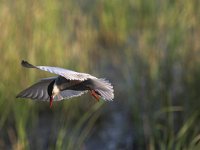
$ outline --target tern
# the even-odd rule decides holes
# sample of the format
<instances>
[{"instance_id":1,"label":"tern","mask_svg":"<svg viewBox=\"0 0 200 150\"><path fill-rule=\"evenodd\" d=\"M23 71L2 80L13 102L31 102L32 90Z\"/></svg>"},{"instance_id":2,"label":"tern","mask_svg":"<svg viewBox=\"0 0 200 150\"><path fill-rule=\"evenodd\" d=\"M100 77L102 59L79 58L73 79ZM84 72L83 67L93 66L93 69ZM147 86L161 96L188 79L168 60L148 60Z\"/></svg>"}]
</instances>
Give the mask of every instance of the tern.
<instances>
[{"instance_id":1,"label":"tern","mask_svg":"<svg viewBox=\"0 0 200 150\"><path fill-rule=\"evenodd\" d=\"M103 100L110 101L114 99L114 91L113 87L109 81L105 79L96 77L86 73L81 73L74 71L58 67L44 66L37 66L33 65L26 61L22 60L21 65L24 67L29 68L33 68L49 72L58 75L53 77L48 78L44 78L39 81L21 92L15 97L18 98L27 98L35 100L44 101L49 101L49 105L51 109L53 102L54 101L59 101L70 98L79 96L89 91L92 96L98 101L99 101L101 97Z\"/></svg>"}]
</instances>

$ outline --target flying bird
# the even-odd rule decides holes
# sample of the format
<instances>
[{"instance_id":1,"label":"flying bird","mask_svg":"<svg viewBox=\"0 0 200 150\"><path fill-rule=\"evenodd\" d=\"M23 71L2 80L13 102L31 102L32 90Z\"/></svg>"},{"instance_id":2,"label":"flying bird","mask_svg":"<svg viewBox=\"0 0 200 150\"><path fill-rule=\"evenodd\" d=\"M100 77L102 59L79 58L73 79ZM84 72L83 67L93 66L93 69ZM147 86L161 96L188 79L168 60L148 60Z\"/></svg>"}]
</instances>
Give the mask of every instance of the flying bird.
<instances>
[{"instance_id":1,"label":"flying bird","mask_svg":"<svg viewBox=\"0 0 200 150\"><path fill-rule=\"evenodd\" d=\"M89 74L85 73L81 73L66 69L60 68L61 67L41 66L37 66L33 65L26 61L22 60L21 65L24 67L29 68L33 68L49 72L58 75L53 77L48 78L44 78L39 81L21 92L15 97L18 98L29 98L34 100L45 101L49 101L50 108L52 107L53 103L53 101L59 101L70 98L79 96L89 91L92 96L98 101L101 98L107 101L110 101L114 99L114 92L113 87L110 82L102 78L98 78Z\"/></svg>"}]
</instances>

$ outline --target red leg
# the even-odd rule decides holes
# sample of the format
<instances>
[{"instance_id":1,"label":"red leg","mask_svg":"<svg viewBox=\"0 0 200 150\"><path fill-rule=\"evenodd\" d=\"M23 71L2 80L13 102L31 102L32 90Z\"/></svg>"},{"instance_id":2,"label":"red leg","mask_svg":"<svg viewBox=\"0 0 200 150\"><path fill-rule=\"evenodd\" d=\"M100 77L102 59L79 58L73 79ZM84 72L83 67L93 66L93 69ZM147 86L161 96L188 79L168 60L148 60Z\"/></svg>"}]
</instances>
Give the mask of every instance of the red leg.
<instances>
[{"instance_id":1,"label":"red leg","mask_svg":"<svg viewBox=\"0 0 200 150\"><path fill-rule=\"evenodd\" d=\"M49 105L50 103L50 108L52 108L53 102L53 96L50 96L50 101Z\"/></svg>"},{"instance_id":2,"label":"red leg","mask_svg":"<svg viewBox=\"0 0 200 150\"><path fill-rule=\"evenodd\" d=\"M100 100L100 96L97 94L96 93L94 90L90 90L91 95L98 101Z\"/></svg>"}]
</instances>

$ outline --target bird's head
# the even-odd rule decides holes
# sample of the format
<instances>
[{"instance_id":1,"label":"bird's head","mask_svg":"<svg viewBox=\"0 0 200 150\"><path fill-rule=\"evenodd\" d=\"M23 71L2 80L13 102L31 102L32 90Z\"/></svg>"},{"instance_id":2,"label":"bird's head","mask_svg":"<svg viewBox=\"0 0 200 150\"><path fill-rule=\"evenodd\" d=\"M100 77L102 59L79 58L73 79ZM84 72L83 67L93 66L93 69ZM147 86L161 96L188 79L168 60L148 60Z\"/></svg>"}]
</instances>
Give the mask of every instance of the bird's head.
<instances>
[{"instance_id":1,"label":"bird's head","mask_svg":"<svg viewBox=\"0 0 200 150\"><path fill-rule=\"evenodd\" d=\"M55 81L54 79L49 85L47 89L47 90L49 97L51 97L53 93L53 88Z\"/></svg>"}]
</instances>

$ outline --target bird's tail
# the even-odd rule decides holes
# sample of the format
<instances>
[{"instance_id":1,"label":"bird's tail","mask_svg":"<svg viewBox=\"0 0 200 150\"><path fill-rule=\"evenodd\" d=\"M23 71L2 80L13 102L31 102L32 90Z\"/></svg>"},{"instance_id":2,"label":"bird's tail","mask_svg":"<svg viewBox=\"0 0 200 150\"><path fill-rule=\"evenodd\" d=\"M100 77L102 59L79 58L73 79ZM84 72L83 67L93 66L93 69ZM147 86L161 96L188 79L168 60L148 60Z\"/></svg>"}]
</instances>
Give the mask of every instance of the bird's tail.
<instances>
[{"instance_id":1,"label":"bird's tail","mask_svg":"<svg viewBox=\"0 0 200 150\"><path fill-rule=\"evenodd\" d=\"M92 88L91 86L92 90L94 90L96 94L100 96L105 100L106 100L110 101L114 99L114 92L113 87L110 82L104 79L100 78L101 79L92 79L91 84Z\"/></svg>"}]
</instances>

